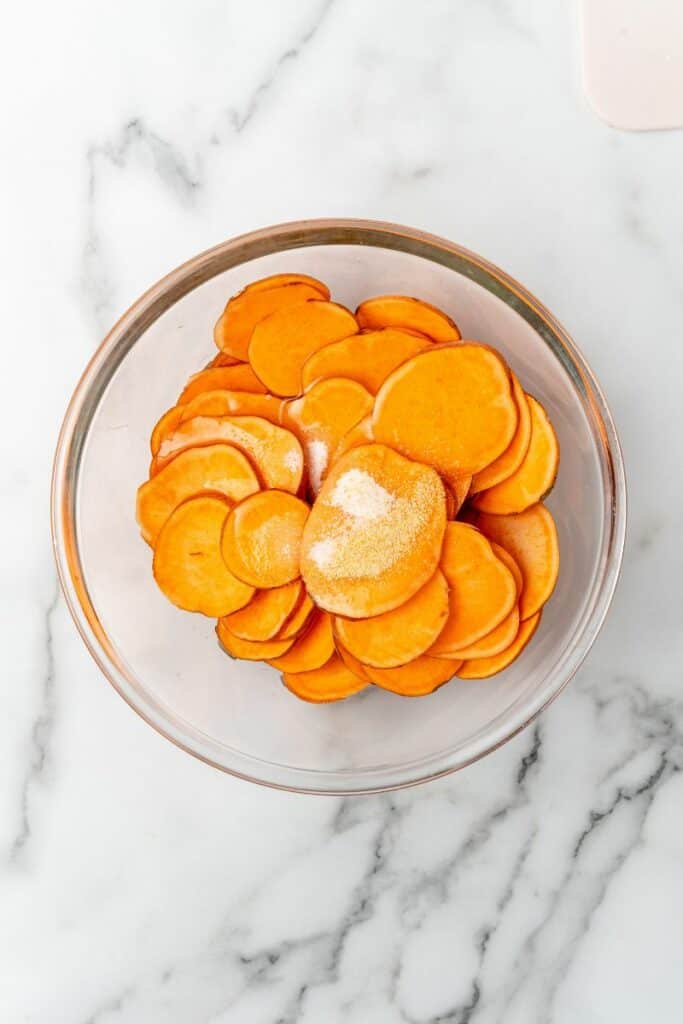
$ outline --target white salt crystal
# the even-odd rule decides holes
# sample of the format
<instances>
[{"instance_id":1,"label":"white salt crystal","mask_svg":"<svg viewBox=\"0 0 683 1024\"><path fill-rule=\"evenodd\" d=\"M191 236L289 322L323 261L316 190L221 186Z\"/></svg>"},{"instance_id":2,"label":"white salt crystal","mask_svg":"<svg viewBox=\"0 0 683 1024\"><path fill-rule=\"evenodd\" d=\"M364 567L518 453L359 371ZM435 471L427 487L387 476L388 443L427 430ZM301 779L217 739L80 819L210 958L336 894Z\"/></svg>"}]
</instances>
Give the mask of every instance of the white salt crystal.
<instances>
[{"instance_id":1,"label":"white salt crystal","mask_svg":"<svg viewBox=\"0 0 683 1024\"><path fill-rule=\"evenodd\" d=\"M327 467L329 454L327 445L322 440L314 440L307 445L307 449L309 470L309 478L312 489L315 495L319 491L322 479L322 475Z\"/></svg>"},{"instance_id":2,"label":"white salt crystal","mask_svg":"<svg viewBox=\"0 0 683 1024\"><path fill-rule=\"evenodd\" d=\"M336 541L332 538L326 538L316 542L310 548L309 556L319 568L325 568L332 560L335 554L335 550L337 546Z\"/></svg>"},{"instance_id":3,"label":"white salt crystal","mask_svg":"<svg viewBox=\"0 0 683 1024\"><path fill-rule=\"evenodd\" d=\"M374 480L372 476L363 470L354 468L349 470L338 479L332 493L329 498L329 504L342 510L350 516L369 520L382 518L388 514L395 500L393 495Z\"/></svg>"}]
</instances>

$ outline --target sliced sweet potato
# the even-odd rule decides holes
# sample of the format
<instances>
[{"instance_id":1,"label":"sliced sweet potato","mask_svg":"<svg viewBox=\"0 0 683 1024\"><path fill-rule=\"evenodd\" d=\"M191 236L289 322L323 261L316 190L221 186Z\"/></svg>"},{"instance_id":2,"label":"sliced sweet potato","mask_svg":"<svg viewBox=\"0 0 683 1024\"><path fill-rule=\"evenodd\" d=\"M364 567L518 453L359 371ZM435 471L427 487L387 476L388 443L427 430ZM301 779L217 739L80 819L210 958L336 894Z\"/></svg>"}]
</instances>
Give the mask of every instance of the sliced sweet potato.
<instances>
[{"instance_id":1,"label":"sliced sweet potato","mask_svg":"<svg viewBox=\"0 0 683 1024\"><path fill-rule=\"evenodd\" d=\"M461 663L447 659L432 657L426 654L405 665L399 667L386 669L367 667L366 672L372 682L382 688L403 696L413 697L429 695L456 675Z\"/></svg>"},{"instance_id":2,"label":"sliced sweet potato","mask_svg":"<svg viewBox=\"0 0 683 1024\"><path fill-rule=\"evenodd\" d=\"M210 369L220 367L226 367L245 362L244 360L240 360L232 356L225 352L218 352L209 362L204 369Z\"/></svg>"},{"instance_id":3,"label":"sliced sweet potato","mask_svg":"<svg viewBox=\"0 0 683 1024\"><path fill-rule=\"evenodd\" d=\"M331 456L336 450L343 436L356 424L370 413L373 405L373 398L364 387L355 381L343 378L322 379L311 386L301 397L284 403L282 411L282 424L293 432L299 439L304 449L310 487L313 496L317 495L323 478L329 466Z\"/></svg>"},{"instance_id":4,"label":"sliced sweet potato","mask_svg":"<svg viewBox=\"0 0 683 1024\"><path fill-rule=\"evenodd\" d=\"M259 292L279 287L296 284L305 284L315 289L323 299L328 300L330 296L329 288L321 281L309 275L298 273L281 273L262 278L247 285L240 294Z\"/></svg>"},{"instance_id":5,"label":"sliced sweet potato","mask_svg":"<svg viewBox=\"0 0 683 1024\"><path fill-rule=\"evenodd\" d=\"M301 571L308 590L317 605L337 615L360 618L382 614L404 603L431 578L438 565L445 526L445 495L439 475L429 467L409 460L383 445L368 445L350 450L334 465L320 491L304 529L301 557Z\"/></svg>"},{"instance_id":6,"label":"sliced sweet potato","mask_svg":"<svg viewBox=\"0 0 683 1024\"><path fill-rule=\"evenodd\" d=\"M523 576L518 564L513 557L508 551L495 541L489 538L489 541L493 550L496 555L508 568L511 572L515 580L518 601L521 596L523 585Z\"/></svg>"},{"instance_id":7,"label":"sliced sweet potato","mask_svg":"<svg viewBox=\"0 0 683 1024\"><path fill-rule=\"evenodd\" d=\"M518 634L520 623L519 610L516 604L512 610L495 629L473 643L450 654L447 657L463 661L470 659L494 657L512 644ZM446 657L444 654L439 657Z\"/></svg>"},{"instance_id":8,"label":"sliced sweet potato","mask_svg":"<svg viewBox=\"0 0 683 1024\"><path fill-rule=\"evenodd\" d=\"M391 668L406 664L423 654L434 644L445 624L449 614L449 594L447 582L441 571L437 570L433 577L403 605L381 615L363 619L347 619L335 616L334 625L335 634L345 649L362 661L363 665L381 668Z\"/></svg>"},{"instance_id":9,"label":"sliced sweet potato","mask_svg":"<svg viewBox=\"0 0 683 1024\"><path fill-rule=\"evenodd\" d=\"M278 287L258 288L248 288L230 300L214 328L214 342L218 348L241 360L247 360L249 343L254 329L259 322L276 311L286 307L298 305L310 300L321 300L321 293L318 287L314 287L307 283L294 283Z\"/></svg>"},{"instance_id":10,"label":"sliced sweet potato","mask_svg":"<svg viewBox=\"0 0 683 1024\"><path fill-rule=\"evenodd\" d=\"M491 540L497 542L509 552L518 564L523 578L523 587L520 599L520 616L523 621L534 615L551 596L558 578L560 557L557 532L552 515L545 506L539 503L519 514L507 516L490 514L471 510L467 518Z\"/></svg>"},{"instance_id":11,"label":"sliced sweet potato","mask_svg":"<svg viewBox=\"0 0 683 1024\"><path fill-rule=\"evenodd\" d=\"M311 671L298 673L284 673L282 677L284 685L299 698L314 703L324 703L344 699L364 689L367 684L352 673L337 654L334 654L326 664L320 668Z\"/></svg>"},{"instance_id":12,"label":"sliced sweet potato","mask_svg":"<svg viewBox=\"0 0 683 1024\"><path fill-rule=\"evenodd\" d=\"M226 618L219 618L216 628L216 634L223 649L232 657L247 660L266 660L284 654L293 643L292 639L283 640L273 639L260 642L255 642L238 637L229 629Z\"/></svg>"},{"instance_id":13,"label":"sliced sweet potato","mask_svg":"<svg viewBox=\"0 0 683 1024\"><path fill-rule=\"evenodd\" d=\"M515 433L509 445L502 454L473 477L471 491L475 494L499 483L514 473L520 465L528 450L531 436L531 414L527 398L516 376L511 372L512 391L518 413L518 421Z\"/></svg>"},{"instance_id":14,"label":"sliced sweet potato","mask_svg":"<svg viewBox=\"0 0 683 1024\"><path fill-rule=\"evenodd\" d=\"M516 602L517 597L515 580L509 569L497 558L485 536L463 523L453 522L447 525L440 565L450 588L449 602L450 612L445 626L429 653L433 655L449 655L474 642L493 630L509 614Z\"/></svg>"},{"instance_id":15,"label":"sliced sweet potato","mask_svg":"<svg viewBox=\"0 0 683 1024\"><path fill-rule=\"evenodd\" d=\"M183 407L181 422L199 416L235 416L252 415L261 417L275 424L280 424L282 400L272 396L244 391L216 390L200 393Z\"/></svg>"},{"instance_id":16,"label":"sliced sweet potato","mask_svg":"<svg viewBox=\"0 0 683 1024\"><path fill-rule=\"evenodd\" d=\"M299 577L299 559L302 533L309 513L308 505L290 493L269 489L252 495L234 507L225 524L221 548L224 560L231 571L246 583L259 588L279 587Z\"/></svg>"},{"instance_id":17,"label":"sliced sweet potato","mask_svg":"<svg viewBox=\"0 0 683 1024\"><path fill-rule=\"evenodd\" d=\"M273 394L289 397L299 395L302 390L302 368L307 358L314 352L326 345L358 332L358 326L352 314L341 305L321 300L307 302L278 310L260 322L254 329L248 348L249 360L257 376Z\"/></svg>"},{"instance_id":18,"label":"sliced sweet potato","mask_svg":"<svg viewBox=\"0 0 683 1024\"><path fill-rule=\"evenodd\" d=\"M356 317L360 326L367 329L396 328L407 328L421 333L437 342L449 342L458 341L462 335L454 321L438 308L416 298L400 295L384 295L371 298L361 303L356 310Z\"/></svg>"},{"instance_id":19,"label":"sliced sweet potato","mask_svg":"<svg viewBox=\"0 0 683 1024\"><path fill-rule=\"evenodd\" d=\"M224 390L241 391L264 394L267 390L254 373L253 369L246 363L239 363L225 367L217 367L203 370L191 377L179 397L178 404L187 404L199 394L207 391Z\"/></svg>"},{"instance_id":20,"label":"sliced sweet potato","mask_svg":"<svg viewBox=\"0 0 683 1024\"><path fill-rule=\"evenodd\" d=\"M337 653L344 663L357 678L367 683L371 682L364 665L340 644L339 638L335 638Z\"/></svg>"},{"instance_id":21,"label":"sliced sweet potato","mask_svg":"<svg viewBox=\"0 0 683 1024\"><path fill-rule=\"evenodd\" d=\"M518 416L507 368L501 358L488 347L469 342L433 347L411 358L389 376L376 395L372 424L374 437L380 443L389 445L409 457L434 466L449 482L477 472L494 459L508 446L515 432Z\"/></svg>"},{"instance_id":22,"label":"sliced sweet potato","mask_svg":"<svg viewBox=\"0 0 683 1024\"><path fill-rule=\"evenodd\" d=\"M269 663L280 671L296 673L310 671L321 667L327 663L335 652L331 618L327 613L319 611L314 613L309 626L295 641L288 651L282 656L270 659Z\"/></svg>"},{"instance_id":23,"label":"sliced sweet potato","mask_svg":"<svg viewBox=\"0 0 683 1024\"><path fill-rule=\"evenodd\" d=\"M342 377L356 381L374 395L388 375L404 361L432 344L427 338L393 328L386 328L355 335L327 345L312 354L303 365L302 380L304 389L322 379Z\"/></svg>"},{"instance_id":24,"label":"sliced sweet potato","mask_svg":"<svg viewBox=\"0 0 683 1024\"><path fill-rule=\"evenodd\" d=\"M224 495L233 504L258 491L260 486L255 472L244 454L232 446L221 444L185 450L168 464L164 469L142 485L137 491L137 518L144 539L153 546L162 527L174 509L189 498L208 492Z\"/></svg>"},{"instance_id":25,"label":"sliced sweet potato","mask_svg":"<svg viewBox=\"0 0 683 1024\"><path fill-rule=\"evenodd\" d=\"M262 417L242 416L238 417L196 417L181 423L175 431L162 441L160 449L151 466L150 475L155 475L183 450L219 443L231 444L247 455L264 486L297 493L301 483L304 465L303 451L299 441L289 430L271 423Z\"/></svg>"},{"instance_id":26,"label":"sliced sweet potato","mask_svg":"<svg viewBox=\"0 0 683 1024\"><path fill-rule=\"evenodd\" d=\"M185 610L199 612L212 617L227 615L249 603L255 590L236 578L225 564L221 554L221 536L225 521L230 511L230 504L226 499L212 495L192 498L177 507L167 519L158 536L153 558L153 575L161 590L172 603Z\"/></svg>"},{"instance_id":27,"label":"sliced sweet potato","mask_svg":"<svg viewBox=\"0 0 683 1024\"><path fill-rule=\"evenodd\" d=\"M347 451L373 442L372 427L372 423L371 416L366 416L352 427L341 439L331 459L331 464L333 464Z\"/></svg>"},{"instance_id":28,"label":"sliced sweet potato","mask_svg":"<svg viewBox=\"0 0 683 1024\"><path fill-rule=\"evenodd\" d=\"M518 656L532 637L539 623L541 616L540 610L521 623L516 638L509 646L495 656L465 661L457 671L459 677L465 679L477 679L486 678L502 671L510 665Z\"/></svg>"},{"instance_id":29,"label":"sliced sweet potato","mask_svg":"<svg viewBox=\"0 0 683 1024\"><path fill-rule=\"evenodd\" d=\"M280 629L277 635L278 639L294 638L300 635L308 625L315 607L314 603L302 584L302 595L299 602L291 614Z\"/></svg>"},{"instance_id":30,"label":"sliced sweet potato","mask_svg":"<svg viewBox=\"0 0 683 1024\"><path fill-rule=\"evenodd\" d=\"M279 587L257 592L248 605L227 617L225 621L231 633L242 639L257 642L262 642L274 638L299 602L302 591L302 585L299 579Z\"/></svg>"},{"instance_id":31,"label":"sliced sweet potato","mask_svg":"<svg viewBox=\"0 0 683 1024\"><path fill-rule=\"evenodd\" d=\"M540 501L552 488L557 472L559 461L559 447L554 429L543 407L532 396L526 396L530 410L531 426L531 438L526 454L514 473L499 483L477 494L472 503L475 508L485 512L507 515L518 513Z\"/></svg>"},{"instance_id":32,"label":"sliced sweet potato","mask_svg":"<svg viewBox=\"0 0 683 1024\"><path fill-rule=\"evenodd\" d=\"M167 410L160 418L153 428L150 440L150 449L153 456L156 456L158 452L163 439L173 432L182 420L184 410L184 406L176 405Z\"/></svg>"}]
</instances>

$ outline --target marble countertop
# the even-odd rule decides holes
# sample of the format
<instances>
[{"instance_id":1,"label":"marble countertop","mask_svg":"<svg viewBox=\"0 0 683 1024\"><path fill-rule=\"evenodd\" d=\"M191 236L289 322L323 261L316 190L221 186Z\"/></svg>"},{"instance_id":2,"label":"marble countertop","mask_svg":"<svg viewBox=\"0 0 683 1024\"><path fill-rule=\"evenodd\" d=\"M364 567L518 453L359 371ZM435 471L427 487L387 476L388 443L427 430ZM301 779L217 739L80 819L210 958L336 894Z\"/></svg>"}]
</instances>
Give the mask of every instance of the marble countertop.
<instances>
[{"instance_id":1,"label":"marble countertop","mask_svg":"<svg viewBox=\"0 0 683 1024\"><path fill-rule=\"evenodd\" d=\"M14 6L0 45L4 109L1 136L3 390L2 497L0 796L0 1015L4 1024L597 1024L680 1021L683 998L683 706L681 392L683 377L683 133L619 134L597 119L581 93L575 5L556 0L435 0L425 5L349 0L90 4L68 1ZM164 741L127 708L89 660L57 591L47 523L50 463L59 424L75 380L107 327L143 289L188 256L237 233L278 221L333 215L393 220L450 237L498 263L540 296L576 338L603 383L622 436L630 484L631 520L625 568L612 613L584 669L536 725L475 766L439 782L387 796L330 800L271 792L219 774Z\"/></svg>"}]
</instances>

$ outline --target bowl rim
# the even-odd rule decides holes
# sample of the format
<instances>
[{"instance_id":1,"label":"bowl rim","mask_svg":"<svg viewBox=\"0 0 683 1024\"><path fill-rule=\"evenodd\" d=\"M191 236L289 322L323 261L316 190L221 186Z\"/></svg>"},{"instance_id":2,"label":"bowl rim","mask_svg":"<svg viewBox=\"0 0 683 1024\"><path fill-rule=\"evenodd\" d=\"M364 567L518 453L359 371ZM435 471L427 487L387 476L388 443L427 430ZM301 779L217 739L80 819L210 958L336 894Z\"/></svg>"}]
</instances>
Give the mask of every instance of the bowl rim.
<instances>
[{"instance_id":1,"label":"bowl rim","mask_svg":"<svg viewBox=\"0 0 683 1024\"><path fill-rule=\"evenodd\" d=\"M320 795L361 795L407 788L460 770L499 748L529 725L566 687L584 661L606 618L620 576L626 535L627 497L624 461L618 433L601 386L576 343L548 309L508 273L464 247L424 231L386 222L348 218L329 218L282 223L234 237L195 256L171 271L141 295L111 328L87 364L69 402L59 434L53 464L51 490L51 529L53 550L61 589L79 634L102 673L124 700L161 735L198 759L236 777L284 791ZM591 597L576 628L574 640L546 676L534 699L465 756L443 750L403 765L348 771L322 771L277 764L219 745L235 755L235 764L227 765L210 753L211 738L193 728L194 743L164 715L164 707L148 694L143 702L138 688L119 662L91 601L78 552L76 499L80 458L94 410L122 360L151 323L187 293L219 273L264 255L312 246L345 244L399 250L440 263L482 285L522 316L550 348L591 409L601 444L603 483L607 498L600 564ZM280 779L259 774L256 765L276 769Z\"/></svg>"}]
</instances>

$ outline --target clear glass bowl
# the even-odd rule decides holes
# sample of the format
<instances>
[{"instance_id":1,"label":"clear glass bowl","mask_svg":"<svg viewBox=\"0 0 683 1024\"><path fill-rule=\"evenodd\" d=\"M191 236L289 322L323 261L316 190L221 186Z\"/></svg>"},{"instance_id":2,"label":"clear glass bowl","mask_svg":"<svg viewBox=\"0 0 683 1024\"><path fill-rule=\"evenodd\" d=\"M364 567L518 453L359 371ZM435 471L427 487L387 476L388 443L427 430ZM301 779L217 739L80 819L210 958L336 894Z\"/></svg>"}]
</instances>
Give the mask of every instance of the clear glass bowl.
<instances>
[{"instance_id":1,"label":"clear glass bowl","mask_svg":"<svg viewBox=\"0 0 683 1024\"><path fill-rule=\"evenodd\" d=\"M497 268L448 241L392 224L346 220L322 220L281 225L234 239L192 259L148 290L115 325L86 369L67 412L56 451L52 501L54 548L64 594L81 635L106 677L130 705L158 731L189 752L223 770L259 783L306 792L345 794L378 791L415 784L461 768L499 746L530 722L566 685L587 654L605 617L618 577L623 550L626 513L624 469L616 431L598 383L568 334L530 293ZM160 593L152 579L150 550L140 537L134 515L136 487L148 474L150 429L160 413L173 403L185 380L213 355L212 328L227 298L255 278L286 271L303 271L327 281L335 299L353 308L364 296L391 291L418 295L452 313L466 336L487 341L501 349L524 384L546 406L559 435L562 454L558 480L548 502L558 524L562 562L558 585L534 638L521 657L504 673L485 681L454 681L427 698L406 699L373 687L338 705L311 705L300 701L282 687L277 673L266 665L228 659L217 647L213 621L175 609Z\"/></svg>"}]
</instances>

